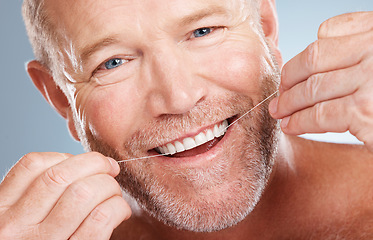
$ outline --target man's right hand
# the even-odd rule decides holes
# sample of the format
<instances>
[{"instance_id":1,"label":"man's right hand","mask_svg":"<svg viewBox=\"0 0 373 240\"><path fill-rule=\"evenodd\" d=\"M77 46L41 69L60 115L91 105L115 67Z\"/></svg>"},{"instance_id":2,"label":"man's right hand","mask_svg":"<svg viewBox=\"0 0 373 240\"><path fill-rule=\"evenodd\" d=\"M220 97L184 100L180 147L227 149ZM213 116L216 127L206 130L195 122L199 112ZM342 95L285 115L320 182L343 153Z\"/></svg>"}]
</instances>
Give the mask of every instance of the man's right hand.
<instances>
[{"instance_id":1,"label":"man's right hand","mask_svg":"<svg viewBox=\"0 0 373 240\"><path fill-rule=\"evenodd\" d=\"M98 153L87 153L74 156L69 154L53 153L30 153L21 158L17 164L11 169L0 185L0 239L109 239L114 229L123 221L129 218L131 214L131 209L122 197L120 187L114 178L120 170L117 162Z\"/></svg>"}]
</instances>

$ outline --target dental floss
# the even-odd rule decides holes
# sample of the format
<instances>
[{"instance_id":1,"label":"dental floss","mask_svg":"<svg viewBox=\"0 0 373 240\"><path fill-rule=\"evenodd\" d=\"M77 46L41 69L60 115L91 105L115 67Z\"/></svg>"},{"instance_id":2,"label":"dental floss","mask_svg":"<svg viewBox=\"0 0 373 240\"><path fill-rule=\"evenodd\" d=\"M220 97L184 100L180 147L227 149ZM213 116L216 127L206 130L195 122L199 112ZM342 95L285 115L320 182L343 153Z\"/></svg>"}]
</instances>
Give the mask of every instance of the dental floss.
<instances>
[{"instance_id":1,"label":"dental floss","mask_svg":"<svg viewBox=\"0 0 373 240\"><path fill-rule=\"evenodd\" d=\"M244 114L240 117L234 121L221 131L222 132L223 132L238 121L255 109L271 98L273 96L279 92L279 90L277 90L265 99L263 100L251 109L249 110ZM128 162L137 160L141 160L146 159L153 158L161 156L166 156L170 154L157 154L159 155L155 155L143 157L135 158L124 160L118 161L118 163Z\"/></svg>"}]
</instances>

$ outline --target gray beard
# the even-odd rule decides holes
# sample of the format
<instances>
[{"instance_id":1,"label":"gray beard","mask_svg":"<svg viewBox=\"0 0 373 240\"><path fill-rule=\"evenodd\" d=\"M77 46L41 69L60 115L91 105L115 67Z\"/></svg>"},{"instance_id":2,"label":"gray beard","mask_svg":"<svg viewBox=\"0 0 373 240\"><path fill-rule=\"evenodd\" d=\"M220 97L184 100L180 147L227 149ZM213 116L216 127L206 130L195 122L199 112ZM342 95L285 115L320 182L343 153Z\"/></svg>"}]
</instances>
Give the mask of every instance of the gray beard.
<instances>
[{"instance_id":1,"label":"gray beard","mask_svg":"<svg viewBox=\"0 0 373 240\"><path fill-rule=\"evenodd\" d=\"M222 156L220 156L212 163L210 168L190 168L176 169L170 166L158 164L150 159L131 162L121 164L121 172L116 178L124 191L133 197L146 212L163 223L176 228L196 232L207 232L218 231L237 224L250 214L258 203L270 177L276 154L278 126L277 121L271 118L268 112L268 102L266 102L239 121L236 125L235 138ZM87 130L87 138L90 150L100 152L117 160L140 157L140 151L147 143L163 136L171 126L176 129L186 128L200 124L201 119L222 119L215 116L225 116L228 112L242 115L254 106L250 97L233 94L213 101L206 101L195 107L188 116L167 116L136 132L125 145L122 150L114 149L97 139ZM262 81L269 86L263 87L263 99L275 91L278 75L273 74ZM149 135L149 129L154 130Z\"/></svg>"},{"instance_id":2,"label":"gray beard","mask_svg":"<svg viewBox=\"0 0 373 240\"><path fill-rule=\"evenodd\" d=\"M270 117L268 110L268 100L235 124L231 133L236 135L227 137L229 144L224 143L224 153L216 157L209 167L197 168L177 167L166 164L159 164L155 158L121 163L121 171L116 179L124 191L135 199L142 209L159 221L176 228L196 232L207 232L218 231L236 225L251 213L259 201L270 178L276 155L279 128L278 122ZM149 123L130 136L121 149L116 149L110 146L104 141L95 137L89 129L85 129L85 141L81 141L87 150L100 152L117 160L130 159L144 156L144 150L152 146L158 146L171 139L176 139L182 130L213 123L221 121L234 115L241 116L254 107L253 98L233 92L227 92L225 96L214 96L198 103L187 114L179 115L167 115L160 117ZM258 79L261 84L259 102L275 92L280 78L279 69L274 57L269 53L273 66L267 66L262 69L262 79Z\"/></svg>"}]
</instances>

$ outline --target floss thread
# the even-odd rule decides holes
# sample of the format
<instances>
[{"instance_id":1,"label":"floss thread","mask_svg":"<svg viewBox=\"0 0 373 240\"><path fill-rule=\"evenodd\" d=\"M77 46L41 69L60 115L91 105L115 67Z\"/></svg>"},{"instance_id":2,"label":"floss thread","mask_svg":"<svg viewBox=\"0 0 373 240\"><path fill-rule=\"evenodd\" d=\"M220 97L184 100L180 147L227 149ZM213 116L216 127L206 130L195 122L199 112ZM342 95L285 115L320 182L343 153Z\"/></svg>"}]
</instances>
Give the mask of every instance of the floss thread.
<instances>
[{"instance_id":1,"label":"floss thread","mask_svg":"<svg viewBox=\"0 0 373 240\"><path fill-rule=\"evenodd\" d=\"M244 117L252 111L264 103L280 91L278 90L277 90L259 103L249 110L244 114L233 122L226 127L223 131L224 131ZM166 156L170 154L157 154L159 155L154 155L143 157L129 159L118 161L118 163L128 162L132 161L148 159L157 157L162 156Z\"/></svg>"}]
</instances>

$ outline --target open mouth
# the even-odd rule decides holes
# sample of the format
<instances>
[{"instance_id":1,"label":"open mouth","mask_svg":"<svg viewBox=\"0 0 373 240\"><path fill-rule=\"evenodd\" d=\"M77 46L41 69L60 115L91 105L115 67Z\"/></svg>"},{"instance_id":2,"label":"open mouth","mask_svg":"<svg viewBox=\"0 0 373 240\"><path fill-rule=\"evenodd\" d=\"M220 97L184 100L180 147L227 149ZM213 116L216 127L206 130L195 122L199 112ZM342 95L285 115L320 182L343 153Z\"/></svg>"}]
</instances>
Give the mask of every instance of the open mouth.
<instances>
[{"instance_id":1,"label":"open mouth","mask_svg":"<svg viewBox=\"0 0 373 240\"><path fill-rule=\"evenodd\" d=\"M218 143L224 136L226 132L229 125L228 119L218 123L211 127L200 132L196 136L187 137L183 139L169 143L165 145L157 147L154 150L160 154L166 155L169 157L186 157L198 155L208 151Z\"/></svg>"}]
</instances>

